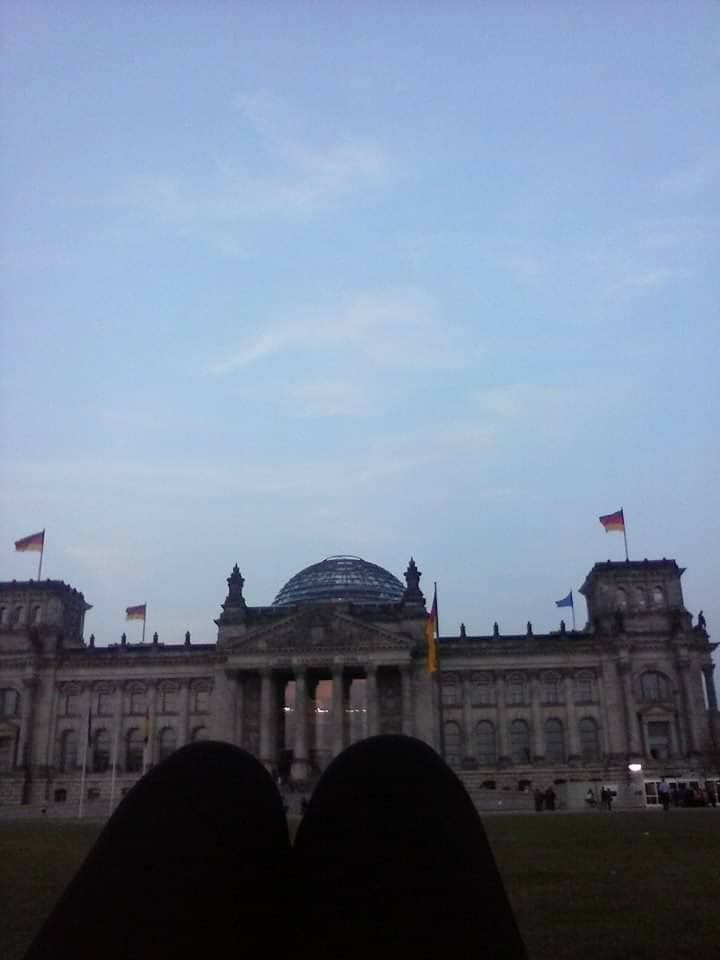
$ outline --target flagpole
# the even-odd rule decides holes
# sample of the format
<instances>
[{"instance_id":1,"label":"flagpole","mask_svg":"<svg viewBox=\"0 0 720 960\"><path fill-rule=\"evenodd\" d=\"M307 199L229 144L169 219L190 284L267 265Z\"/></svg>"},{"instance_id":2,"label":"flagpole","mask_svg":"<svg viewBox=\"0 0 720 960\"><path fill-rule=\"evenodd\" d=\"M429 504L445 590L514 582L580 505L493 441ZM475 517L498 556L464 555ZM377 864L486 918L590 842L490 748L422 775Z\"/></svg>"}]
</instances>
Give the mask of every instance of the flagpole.
<instances>
[{"instance_id":1,"label":"flagpole","mask_svg":"<svg viewBox=\"0 0 720 960\"><path fill-rule=\"evenodd\" d=\"M145 634L147 614L147 601L144 605L143 627L142 632L142 639L141 641L144 645L145 639Z\"/></svg>"},{"instance_id":2,"label":"flagpole","mask_svg":"<svg viewBox=\"0 0 720 960\"><path fill-rule=\"evenodd\" d=\"M435 618L435 622L437 633L435 646L437 667L435 684L438 707L439 735L440 754L444 761L446 752L445 747L444 712L442 697L441 668L440 659L440 637L439 614L439 606L437 603L437 582L434 580Z\"/></svg>"},{"instance_id":3,"label":"flagpole","mask_svg":"<svg viewBox=\"0 0 720 960\"><path fill-rule=\"evenodd\" d=\"M577 630L576 629L576 623L574 605L574 599L572 595L572 590L571 593L571 605L573 624L573 631Z\"/></svg>"},{"instance_id":4,"label":"flagpole","mask_svg":"<svg viewBox=\"0 0 720 960\"><path fill-rule=\"evenodd\" d=\"M43 529L42 534L42 539L38 571L38 582L41 579L42 565L44 551L45 529Z\"/></svg>"},{"instance_id":5,"label":"flagpole","mask_svg":"<svg viewBox=\"0 0 720 960\"><path fill-rule=\"evenodd\" d=\"M623 508L621 506L621 512L623 519L623 529L624 541L626 557L626 562L629 562L628 542L627 539L626 527Z\"/></svg>"},{"instance_id":6,"label":"flagpole","mask_svg":"<svg viewBox=\"0 0 720 960\"><path fill-rule=\"evenodd\" d=\"M109 809L109 815L111 817L113 810L116 786L116 776L119 746L120 724L120 719L116 714L116 724L113 753L110 796Z\"/></svg>"}]
</instances>

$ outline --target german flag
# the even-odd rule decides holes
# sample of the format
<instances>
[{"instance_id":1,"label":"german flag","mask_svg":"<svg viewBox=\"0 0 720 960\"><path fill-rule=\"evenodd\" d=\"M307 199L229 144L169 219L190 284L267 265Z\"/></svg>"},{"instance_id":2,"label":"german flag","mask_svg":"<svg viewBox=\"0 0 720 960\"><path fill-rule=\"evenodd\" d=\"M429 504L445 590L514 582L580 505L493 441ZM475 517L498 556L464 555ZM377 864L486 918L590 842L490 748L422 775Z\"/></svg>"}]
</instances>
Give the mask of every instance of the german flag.
<instances>
[{"instance_id":1,"label":"german flag","mask_svg":"<svg viewBox=\"0 0 720 960\"><path fill-rule=\"evenodd\" d=\"M625 526L623 510L621 509L614 513L606 515L600 516L599 520L607 532L625 532Z\"/></svg>"},{"instance_id":2,"label":"german flag","mask_svg":"<svg viewBox=\"0 0 720 960\"><path fill-rule=\"evenodd\" d=\"M21 552L31 551L36 552L42 552L44 547L44 540L45 530L31 535L15 541L15 550Z\"/></svg>"},{"instance_id":3,"label":"german flag","mask_svg":"<svg viewBox=\"0 0 720 960\"><path fill-rule=\"evenodd\" d=\"M141 605L131 606L126 608L126 621L135 620L141 620L145 621L146 617L146 603Z\"/></svg>"}]
</instances>

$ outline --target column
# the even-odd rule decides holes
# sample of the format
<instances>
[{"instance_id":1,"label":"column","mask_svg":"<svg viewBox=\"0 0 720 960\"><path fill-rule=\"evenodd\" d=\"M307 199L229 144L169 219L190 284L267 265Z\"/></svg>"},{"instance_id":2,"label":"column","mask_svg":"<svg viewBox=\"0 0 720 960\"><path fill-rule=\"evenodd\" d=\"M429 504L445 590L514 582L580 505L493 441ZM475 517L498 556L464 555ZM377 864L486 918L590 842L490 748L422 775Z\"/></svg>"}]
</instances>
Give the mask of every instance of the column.
<instances>
[{"instance_id":1,"label":"column","mask_svg":"<svg viewBox=\"0 0 720 960\"><path fill-rule=\"evenodd\" d=\"M21 717L21 722L16 754L15 765L25 767L28 774L32 763L33 720L35 692L39 682L36 677L25 677L22 682Z\"/></svg>"},{"instance_id":2,"label":"column","mask_svg":"<svg viewBox=\"0 0 720 960\"><path fill-rule=\"evenodd\" d=\"M345 685L343 664L335 664L333 668L332 683L332 719L333 741L332 753L334 757L339 755L345 747L345 699L344 695Z\"/></svg>"},{"instance_id":3,"label":"column","mask_svg":"<svg viewBox=\"0 0 720 960\"><path fill-rule=\"evenodd\" d=\"M623 701L627 741L626 742L628 752L632 755L639 756L643 751L640 743L636 711L636 706L632 690L631 671L631 664L626 661L621 661L616 665L621 678Z\"/></svg>"},{"instance_id":4,"label":"column","mask_svg":"<svg viewBox=\"0 0 720 960\"><path fill-rule=\"evenodd\" d=\"M148 765L153 766L157 763L158 741L158 736L159 732L156 725L157 705L157 685L154 680L148 682L149 734Z\"/></svg>"},{"instance_id":5,"label":"column","mask_svg":"<svg viewBox=\"0 0 720 960\"><path fill-rule=\"evenodd\" d=\"M689 755L697 751L697 741L695 729L691 676L690 665L689 661L681 661L678 665L680 674L683 694L685 712L687 736L687 747Z\"/></svg>"},{"instance_id":6,"label":"column","mask_svg":"<svg viewBox=\"0 0 720 960\"><path fill-rule=\"evenodd\" d=\"M186 678L181 680L179 704L179 718L178 741L178 748L184 745L188 742L189 730L189 706L190 680Z\"/></svg>"},{"instance_id":7,"label":"column","mask_svg":"<svg viewBox=\"0 0 720 960\"><path fill-rule=\"evenodd\" d=\"M471 678L471 672L467 671L462 674L463 717L464 737L464 760L471 763L475 763L475 755L473 747L472 724Z\"/></svg>"},{"instance_id":8,"label":"column","mask_svg":"<svg viewBox=\"0 0 720 960\"><path fill-rule=\"evenodd\" d=\"M601 749L604 756L608 757L616 753L611 735L607 705L606 690L606 680L604 668L604 664L600 663L598 672L597 695L599 700L600 708L601 724L600 735Z\"/></svg>"},{"instance_id":9,"label":"column","mask_svg":"<svg viewBox=\"0 0 720 960\"><path fill-rule=\"evenodd\" d=\"M272 671L268 666L260 671L261 679L260 728L260 760L268 771L272 771L273 763L272 734L272 720L271 716L273 697Z\"/></svg>"},{"instance_id":10,"label":"column","mask_svg":"<svg viewBox=\"0 0 720 960\"><path fill-rule=\"evenodd\" d=\"M702 670L704 678L708 707L710 711L717 710L718 706L713 674L715 669L715 665L712 663L703 665Z\"/></svg>"},{"instance_id":11,"label":"column","mask_svg":"<svg viewBox=\"0 0 720 960\"><path fill-rule=\"evenodd\" d=\"M116 774L121 769L124 762L122 721L123 717L122 708L122 700L123 686L122 682L116 682L113 686L113 724L112 737L111 770L112 772L112 765L116 765L117 769Z\"/></svg>"},{"instance_id":12,"label":"column","mask_svg":"<svg viewBox=\"0 0 720 960\"><path fill-rule=\"evenodd\" d=\"M291 778L295 781L306 781L309 774L309 765L307 751L307 710L308 706L307 685L307 676L305 668L298 668L295 672L296 691L295 700L295 740L293 761L291 771Z\"/></svg>"},{"instance_id":13,"label":"column","mask_svg":"<svg viewBox=\"0 0 720 960\"><path fill-rule=\"evenodd\" d=\"M540 688L539 675L535 672L531 678L531 702L533 737L533 760L544 761L544 747L542 723L542 715L540 703Z\"/></svg>"},{"instance_id":14,"label":"column","mask_svg":"<svg viewBox=\"0 0 720 960\"><path fill-rule=\"evenodd\" d=\"M510 761L510 755L508 743L508 737L509 733L507 725L507 721L505 697L505 679L503 673L496 673L495 682L496 710L497 730L497 738L499 754L498 763L500 766L507 765Z\"/></svg>"},{"instance_id":15,"label":"column","mask_svg":"<svg viewBox=\"0 0 720 960\"><path fill-rule=\"evenodd\" d=\"M407 663L401 665L402 703L402 729L404 734L408 736L414 736L414 715L413 692L411 664Z\"/></svg>"},{"instance_id":16,"label":"column","mask_svg":"<svg viewBox=\"0 0 720 960\"><path fill-rule=\"evenodd\" d=\"M378 732L378 711L377 668L375 664L369 664L366 668L367 711L368 725L368 737L376 736Z\"/></svg>"},{"instance_id":17,"label":"column","mask_svg":"<svg viewBox=\"0 0 720 960\"><path fill-rule=\"evenodd\" d=\"M568 733L567 745L568 747L568 762L580 762L580 756L579 734L574 699L574 691L573 676L571 672L567 672L564 677L564 687L566 706L566 722Z\"/></svg>"},{"instance_id":18,"label":"column","mask_svg":"<svg viewBox=\"0 0 720 960\"><path fill-rule=\"evenodd\" d=\"M238 671L234 673L235 693L235 710L233 730L233 743L239 747L243 747L244 723L244 698L245 691L242 671Z\"/></svg>"}]
</instances>

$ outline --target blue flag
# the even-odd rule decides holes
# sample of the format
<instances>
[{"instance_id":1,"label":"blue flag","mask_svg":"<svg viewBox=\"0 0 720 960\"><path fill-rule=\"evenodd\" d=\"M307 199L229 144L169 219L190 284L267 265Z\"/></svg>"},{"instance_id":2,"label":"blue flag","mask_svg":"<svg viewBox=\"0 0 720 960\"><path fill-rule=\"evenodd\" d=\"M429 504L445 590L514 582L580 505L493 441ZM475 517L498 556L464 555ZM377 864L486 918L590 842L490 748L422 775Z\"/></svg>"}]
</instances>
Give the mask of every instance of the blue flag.
<instances>
[{"instance_id":1,"label":"blue flag","mask_svg":"<svg viewBox=\"0 0 720 960\"><path fill-rule=\"evenodd\" d=\"M556 601L556 607L569 607L574 608L572 589L567 596L560 600Z\"/></svg>"}]
</instances>

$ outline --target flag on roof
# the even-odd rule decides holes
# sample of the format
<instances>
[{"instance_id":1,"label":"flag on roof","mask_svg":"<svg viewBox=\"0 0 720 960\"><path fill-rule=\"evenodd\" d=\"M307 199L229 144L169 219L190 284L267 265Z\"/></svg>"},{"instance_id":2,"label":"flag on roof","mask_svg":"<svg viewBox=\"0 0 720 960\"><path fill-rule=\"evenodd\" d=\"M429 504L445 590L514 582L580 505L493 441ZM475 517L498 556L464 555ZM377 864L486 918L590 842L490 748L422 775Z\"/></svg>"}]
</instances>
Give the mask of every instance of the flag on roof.
<instances>
[{"instance_id":1,"label":"flag on roof","mask_svg":"<svg viewBox=\"0 0 720 960\"><path fill-rule=\"evenodd\" d=\"M131 606L126 608L126 620L145 620L146 616L146 603L141 605Z\"/></svg>"},{"instance_id":2,"label":"flag on roof","mask_svg":"<svg viewBox=\"0 0 720 960\"><path fill-rule=\"evenodd\" d=\"M572 589L565 598L555 601L557 607L574 607Z\"/></svg>"},{"instance_id":3,"label":"flag on roof","mask_svg":"<svg viewBox=\"0 0 720 960\"><path fill-rule=\"evenodd\" d=\"M15 550L20 552L31 551L42 552L44 545L44 540L45 530L25 537L15 541Z\"/></svg>"},{"instance_id":4,"label":"flag on roof","mask_svg":"<svg viewBox=\"0 0 720 960\"><path fill-rule=\"evenodd\" d=\"M599 520L607 532L624 532L625 526L623 510L621 509L611 514L599 516Z\"/></svg>"}]
</instances>

